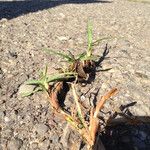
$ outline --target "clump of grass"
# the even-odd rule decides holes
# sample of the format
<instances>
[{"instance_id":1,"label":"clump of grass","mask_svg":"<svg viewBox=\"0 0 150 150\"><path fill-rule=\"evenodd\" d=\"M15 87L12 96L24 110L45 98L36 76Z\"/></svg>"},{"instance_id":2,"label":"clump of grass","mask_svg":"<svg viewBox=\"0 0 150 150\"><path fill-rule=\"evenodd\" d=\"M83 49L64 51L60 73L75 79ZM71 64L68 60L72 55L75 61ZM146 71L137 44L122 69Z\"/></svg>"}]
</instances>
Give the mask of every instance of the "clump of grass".
<instances>
[{"instance_id":1,"label":"clump of grass","mask_svg":"<svg viewBox=\"0 0 150 150\"><path fill-rule=\"evenodd\" d=\"M48 70L47 66L46 66L44 71L42 72L41 73L39 79L31 80L26 81L25 84L29 85L33 85L35 86L34 90L28 93L23 93L22 96L24 97L29 96L37 92L41 91L48 92L49 88L53 85L50 85L50 83L53 84L56 82L60 82L68 79L74 78L75 74L76 73L71 72L59 73L56 74L56 73L52 75L48 75L47 72L47 68Z\"/></svg>"},{"instance_id":2,"label":"clump of grass","mask_svg":"<svg viewBox=\"0 0 150 150\"><path fill-rule=\"evenodd\" d=\"M59 68L60 72L73 72L78 75L76 77L76 81L80 81L87 80L89 74L95 71L96 67L96 62L98 61L98 57L94 55L93 54L93 50L94 52L93 46L100 43L102 41L107 39L109 38L102 38L98 40L93 42L92 31L92 27L91 23L88 23L87 34L88 39L87 50L76 56L74 55L69 51L68 50L68 54L61 52L57 52L53 50L47 49L43 49L48 53L57 56L61 57L61 58L69 64L67 68L63 69L65 67Z\"/></svg>"},{"instance_id":3,"label":"clump of grass","mask_svg":"<svg viewBox=\"0 0 150 150\"><path fill-rule=\"evenodd\" d=\"M96 65L96 61L97 57L93 55L93 46L108 38L103 38L93 42L92 31L92 26L89 22L87 31L88 39L88 43L87 50L80 54L76 56L74 55L69 51L68 50L68 54L51 50L45 49L45 51L51 54L58 56L62 58L66 61L68 65L67 68L62 67L62 68L57 69L60 71L56 74L48 75L47 72L47 65L45 69L42 73L41 72L39 79L35 80L30 80L26 82L26 84L31 85L35 85L35 89L32 92L28 93L24 93L23 96L29 96L39 91L44 91L47 95L49 99L51 105L56 114L61 114L62 117L81 135L85 141L89 146L90 149L92 149L96 142L97 134L101 129L101 125L98 116L99 111L101 110L107 99L108 99L116 94L117 90L116 88L115 88L111 90L105 95L100 98L95 107L91 107L89 113L90 113L90 117L87 116L88 112L83 114L82 105L80 102L80 98L77 93L76 91L76 87L77 83L82 81L83 80L87 80L88 75L94 71L95 71ZM70 88L72 89L72 92L74 100L75 107L70 108L70 111L66 111L62 105L61 103L62 99L64 101L67 93ZM88 120L84 119L88 117Z\"/></svg>"}]
</instances>

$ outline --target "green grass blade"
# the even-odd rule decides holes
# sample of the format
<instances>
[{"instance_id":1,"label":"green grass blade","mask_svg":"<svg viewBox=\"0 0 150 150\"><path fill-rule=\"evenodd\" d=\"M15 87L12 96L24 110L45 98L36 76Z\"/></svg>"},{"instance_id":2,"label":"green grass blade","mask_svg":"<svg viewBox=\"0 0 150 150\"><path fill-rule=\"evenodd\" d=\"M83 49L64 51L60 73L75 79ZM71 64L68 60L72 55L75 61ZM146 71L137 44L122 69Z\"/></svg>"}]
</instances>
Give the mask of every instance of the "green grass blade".
<instances>
[{"instance_id":1,"label":"green grass blade","mask_svg":"<svg viewBox=\"0 0 150 150\"><path fill-rule=\"evenodd\" d=\"M47 64L43 73L43 75L46 79L48 67Z\"/></svg>"},{"instance_id":2,"label":"green grass blade","mask_svg":"<svg viewBox=\"0 0 150 150\"><path fill-rule=\"evenodd\" d=\"M75 58L73 54L69 51L67 52L70 54L68 54L72 60L75 60Z\"/></svg>"},{"instance_id":3,"label":"green grass blade","mask_svg":"<svg viewBox=\"0 0 150 150\"><path fill-rule=\"evenodd\" d=\"M41 85L45 87L47 87L47 84L50 82L58 81L71 78L74 78L76 74L73 72L69 72L65 73L61 73L49 76L47 74L45 78L41 78L41 80L29 80L25 82L26 84L31 85Z\"/></svg>"},{"instance_id":4,"label":"green grass blade","mask_svg":"<svg viewBox=\"0 0 150 150\"><path fill-rule=\"evenodd\" d=\"M79 54L77 57L78 60L81 60L86 57L86 52L82 52L84 53Z\"/></svg>"},{"instance_id":5,"label":"green grass blade","mask_svg":"<svg viewBox=\"0 0 150 150\"><path fill-rule=\"evenodd\" d=\"M81 122L84 127L87 126L83 123L86 122L84 120L84 116L83 118L82 112L79 101L79 98L76 92L75 85L73 84L71 84L73 95L76 105L77 109L78 116Z\"/></svg>"},{"instance_id":6,"label":"green grass blade","mask_svg":"<svg viewBox=\"0 0 150 150\"><path fill-rule=\"evenodd\" d=\"M91 52L92 50L92 25L89 21L88 24L88 48L87 55L89 56L93 53Z\"/></svg>"},{"instance_id":7,"label":"green grass blade","mask_svg":"<svg viewBox=\"0 0 150 150\"><path fill-rule=\"evenodd\" d=\"M39 91L42 91L42 88L38 87L36 89L31 92L23 93L22 92L21 96L24 97L30 96Z\"/></svg>"},{"instance_id":8,"label":"green grass blade","mask_svg":"<svg viewBox=\"0 0 150 150\"><path fill-rule=\"evenodd\" d=\"M69 73L63 73L52 75L47 78L47 82L49 83L50 82L58 81L66 79L73 78L75 77L75 73L71 72L67 72Z\"/></svg>"},{"instance_id":9,"label":"green grass blade","mask_svg":"<svg viewBox=\"0 0 150 150\"><path fill-rule=\"evenodd\" d=\"M101 42L108 39L112 39L112 37L105 37L101 38L93 42L92 45L93 46L100 44Z\"/></svg>"},{"instance_id":10,"label":"green grass blade","mask_svg":"<svg viewBox=\"0 0 150 150\"><path fill-rule=\"evenodd\" d=\"M26 84L31 85L37 85L41 84L41 81L39 80L29 80L25 82Z\"/></svg>"},{"instance_id":11,"label":"green grass blade","mask_svg":"<svg viewBox=\"0 0 150 150\"><path fill-rule=\"evenodd\" d=\"M68 55L65 54L61 52L55 52L54 50L46 49L42 49L45 51L49 53L50 54L57 55L63 58L64 59L65 59L70 62L73 62L74 61L73 58Z\"/></svg>"},{"instance_id":12,"label":"green grass blade","mask_svg":"<svg viewBox=\"0 0 150 150\"><path fill-rule=\"evenodd\" d=\"M21 96L23 97L27 97L32 95L34 93L32 92L28 92L26 93L22 93Z\"/></svg>"},{"instance_id":13,"label":"green grass blade","mask_svg":"<svg viewBox=\"0 0 150 150\"><path fill-rule=\"evenodd\" d=\"M81 61L90 60L96 61L99 57L100 56L92 56L94 55L87 57L89 56L87 56L80 59Z\"/></svg>"}]
</instances>

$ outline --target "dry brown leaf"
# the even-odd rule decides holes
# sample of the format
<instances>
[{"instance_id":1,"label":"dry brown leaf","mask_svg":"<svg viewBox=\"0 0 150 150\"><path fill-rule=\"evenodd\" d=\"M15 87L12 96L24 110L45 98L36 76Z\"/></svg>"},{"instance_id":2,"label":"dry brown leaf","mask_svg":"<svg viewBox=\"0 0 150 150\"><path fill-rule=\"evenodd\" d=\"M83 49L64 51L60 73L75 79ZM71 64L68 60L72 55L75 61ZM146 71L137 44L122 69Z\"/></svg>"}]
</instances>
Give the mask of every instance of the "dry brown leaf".
<instances>
[{"instance_id":1,"label":"dry brown leaf","mask_svg":"<svg viewBox=\"0 0 150 150\"><path fill-rule=\"evenodd\" d=\"M100 126L99 124L99 120L97 116L99 112L102 108L107 99L116 94L117 90L118 89L114 88L105 95L101 97L101 99L98 103L94 112L94 108L91 108L90 115L90 124L89 129L91 137L93 144L94 145L96 139L96 135L99 130Z\"/></svg>"},{"instance_id":2,"label":"dry brown leaf","mask_svg":"<svg viewBox=\"0 0 150 150\"><path fill-rule=\"evenodd\" d=\"M78 60L76 60L70 67L70 71L75 71L78 75L79 80L82 80L87 78L87 74L85 72L83 67L83 63Z\"/></svg>"},{"instance_id":3,"label":"dry brown leaf","mask_svg":"<svg viewBox=\"0 0 150 150\"><path fill-rule=\"evenodd\" d=\"M77 67L77 72L80 78L86 79L87 78L87 74L85 72L83 68L83 66L80 62Z\"/></svg>"},{"instance_id":4,"label":"dry brown leaf","mask_svg":"<svg viewBox=\"0 0 150 150\"><path fill-rule=\"evenodd\" d=\"M84 128L78 131L80 134L80 136L81 134L83 138L84 138L88 145L93 146L94 144L94 143L91 137L90 132L86 129Z\"/></svg>"},{"instance_id":5,"label":"dry brown leaf","mask_svg":"<svg viewBox=\"0 0 150 150\"><path fill-rule=\"evenodd\" d=\"M60 108L57 97L57 93L56 93L52 91L49 97L50 97L50 103L53 108L57 110Z\"/></svg>"},{"instance_id":6,"label":"dry brown leaf","mask_svg":"<svg viewBox=\"0 0 150 150\"><path fill-rule=\"evenodd\" d=\"M118 90L115 88L113 88L113 89L108 92L108 93L101 97L101 98L96 107L96 108L94 115L95 119L96 118L99 112L103 107L103 106L106 101L107 100L111 97L115 95L116 94Z\"/></svg>"},{"instance_id":7,"label":"dry brown leaf","mask_svg":"<svg viewBox=\"0 0 150 150\"><path fill-rule=\"evenodd\" d=\"M95 141L96 135L98 131L100 126L99 127L99 122L98 118L94 118L94 110L92 107L90 114L90 124L89 128L90 134L94 145Z\"/></svg>"},{"instance_id":8,"label":"dry brown leaf","mask_svg":"<svg viewBox=\"0 0 150 150\"><path fill-rule=\"evenodd\" d=\"M60 108L59 102L58 99L58 95L62 89L63 87L63 82L59 82L55 84L53 88L49 91L50 103L53 108L57 110L61 109Z\"/></svg>"}]
</instances>

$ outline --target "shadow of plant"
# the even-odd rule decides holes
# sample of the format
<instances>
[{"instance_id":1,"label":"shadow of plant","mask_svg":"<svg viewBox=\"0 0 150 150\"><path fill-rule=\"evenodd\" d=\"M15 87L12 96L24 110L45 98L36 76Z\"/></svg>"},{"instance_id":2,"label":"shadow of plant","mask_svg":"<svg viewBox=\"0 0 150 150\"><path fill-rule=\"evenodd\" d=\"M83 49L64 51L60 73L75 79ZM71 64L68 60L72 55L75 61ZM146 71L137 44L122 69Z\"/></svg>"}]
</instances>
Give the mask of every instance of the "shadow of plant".
<instances>
[{"instance_id":1,"label":"shadow of plant","mask_svg":"<svg viewBox=\"0 0 150 150\"><path fill-rule=\"evenodd\" d=\"M119 123L118 124L114 126L106 127L106 128L105 132L101 135L101 139L106 149L107 150L135 150L133 149L140 150L149 150L150 148L150 123L142 122L144 123L130 125L125 123L124 121L114 120ZM139 120L144 120L148 122L148 120L150 121L150 118L150 117L141 116L137 116L135 117Z\"/></svg>"},{"instance_id":2,"label":"shadow of plant","mask_svg":"<svg viewBox=\"0 0 150 150\"><path fill-rule=\"evenodd\" d=\"M87 81L86 80L86 84L90 84L91 82L95 80L96 72L103 71L108 71L112 69L113 68L108 68L104 70L103 69L99 69L99 70L96 68L102 68L101 64L106 58L109 53L110 46L109 48L107 43L105 47L105 48L101 57L99 57L99 58L95 63L95 67L91 69L93 69L89 75L89 77Z\"/></svg>"},{"instance_id":3,"label":"shadow of plant","mask_svg":"<svg viewBox=\"0 0 150 150\"><path fill-rule=\"evenodd\" d=\"M136 102L133 102L126 105L121 105L118 110L120 111L118 112L116 111L109 119L104 131L101 133L100 138L102 141L104 145L106 150L135 150L133 149L140 150L149 150L150 148L150 117L148 116L135 116L130 112L129 107L135 106ZM118 115L122 117L117 118Z\"/></svg>"}]
</instances>

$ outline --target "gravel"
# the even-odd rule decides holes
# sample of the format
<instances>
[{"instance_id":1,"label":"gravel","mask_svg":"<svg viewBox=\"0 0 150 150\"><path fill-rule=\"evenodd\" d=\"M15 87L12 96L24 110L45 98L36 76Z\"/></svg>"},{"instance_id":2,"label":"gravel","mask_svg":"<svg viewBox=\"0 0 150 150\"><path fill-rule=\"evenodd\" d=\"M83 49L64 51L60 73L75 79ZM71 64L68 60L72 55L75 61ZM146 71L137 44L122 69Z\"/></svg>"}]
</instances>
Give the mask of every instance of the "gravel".
<instances>
[{"instance_id":1,"label":"gravel","mask_svg":"<svg viewBox=\"0 0 150 150\"><path fill-rule=\"evenodd\" d=\"M48 72L53 73L60 63L58 59L45 53L42 49L48 47L51 49L66 52L70 50L76 55L87 48L87 33L86 29L88 20L91 20L93 25L93 36L94 40L104 37L113 37L113 38L102 42L99 46L95 46L94 54L102 55L107 42L110 49L108 54L102 63L100 69L104 71L97 72L95 81L80 90L83 102L87 100L87 105L94 100L94 95L90 96L90 92L95 93L99 89L98 97L102 96L105 92L109 90L113 87L117 87L119 91L116 97L106 103L106 112L112 108L112 103L114 108L118 108L122 104L126 105L135 101L138 103L128 109L135 115L141 117L150 116L150 107L149 103L150 97L150 42L150 5L146 3L130 2L126 0L118 0L98 2L76 1L58 1L52 2L48 1L24 2L0 2L0 78L0 111L1 145L2 149L22 149L20 150L33 149L39 150L46 149L66 149L70 148L70 144L67 145L62 139L64 133L65 123L58 117L54 116L50 105L44 94L40 93L24 98L20 97L20 93L25 90L30 91L33 87L24 86L24 82L29 79L33 79L38 78L39 73L48 63ZM82 142L78 134L71 132L68 142L72 143L76 140L79 146ZM86 145L82 148L85 149Z\"/></svg>"},{"instance_id":2,"label":"gravel","mask_svg":"<svg viewBox=\"0 0 150 150\"><path fill-rule=\"evenodd\" d=\"M19 150L21 147L23 143L23 141L22 140L13 138L13 139L10 140L7 145L8 150L13 150L11 149L15 150Z\"/></svg>"},{"instance_id":3,"label":"gravel","mask_svg":"<svg viewBox=\"0 0 150 150\"><path fill-rule=\"evenodd\" d=\"M36 126L35 124L35 129L39 135L43 136L48 130L48 127L46 125L42 124L37 124Z\"/></svg>"}]
</instances>

